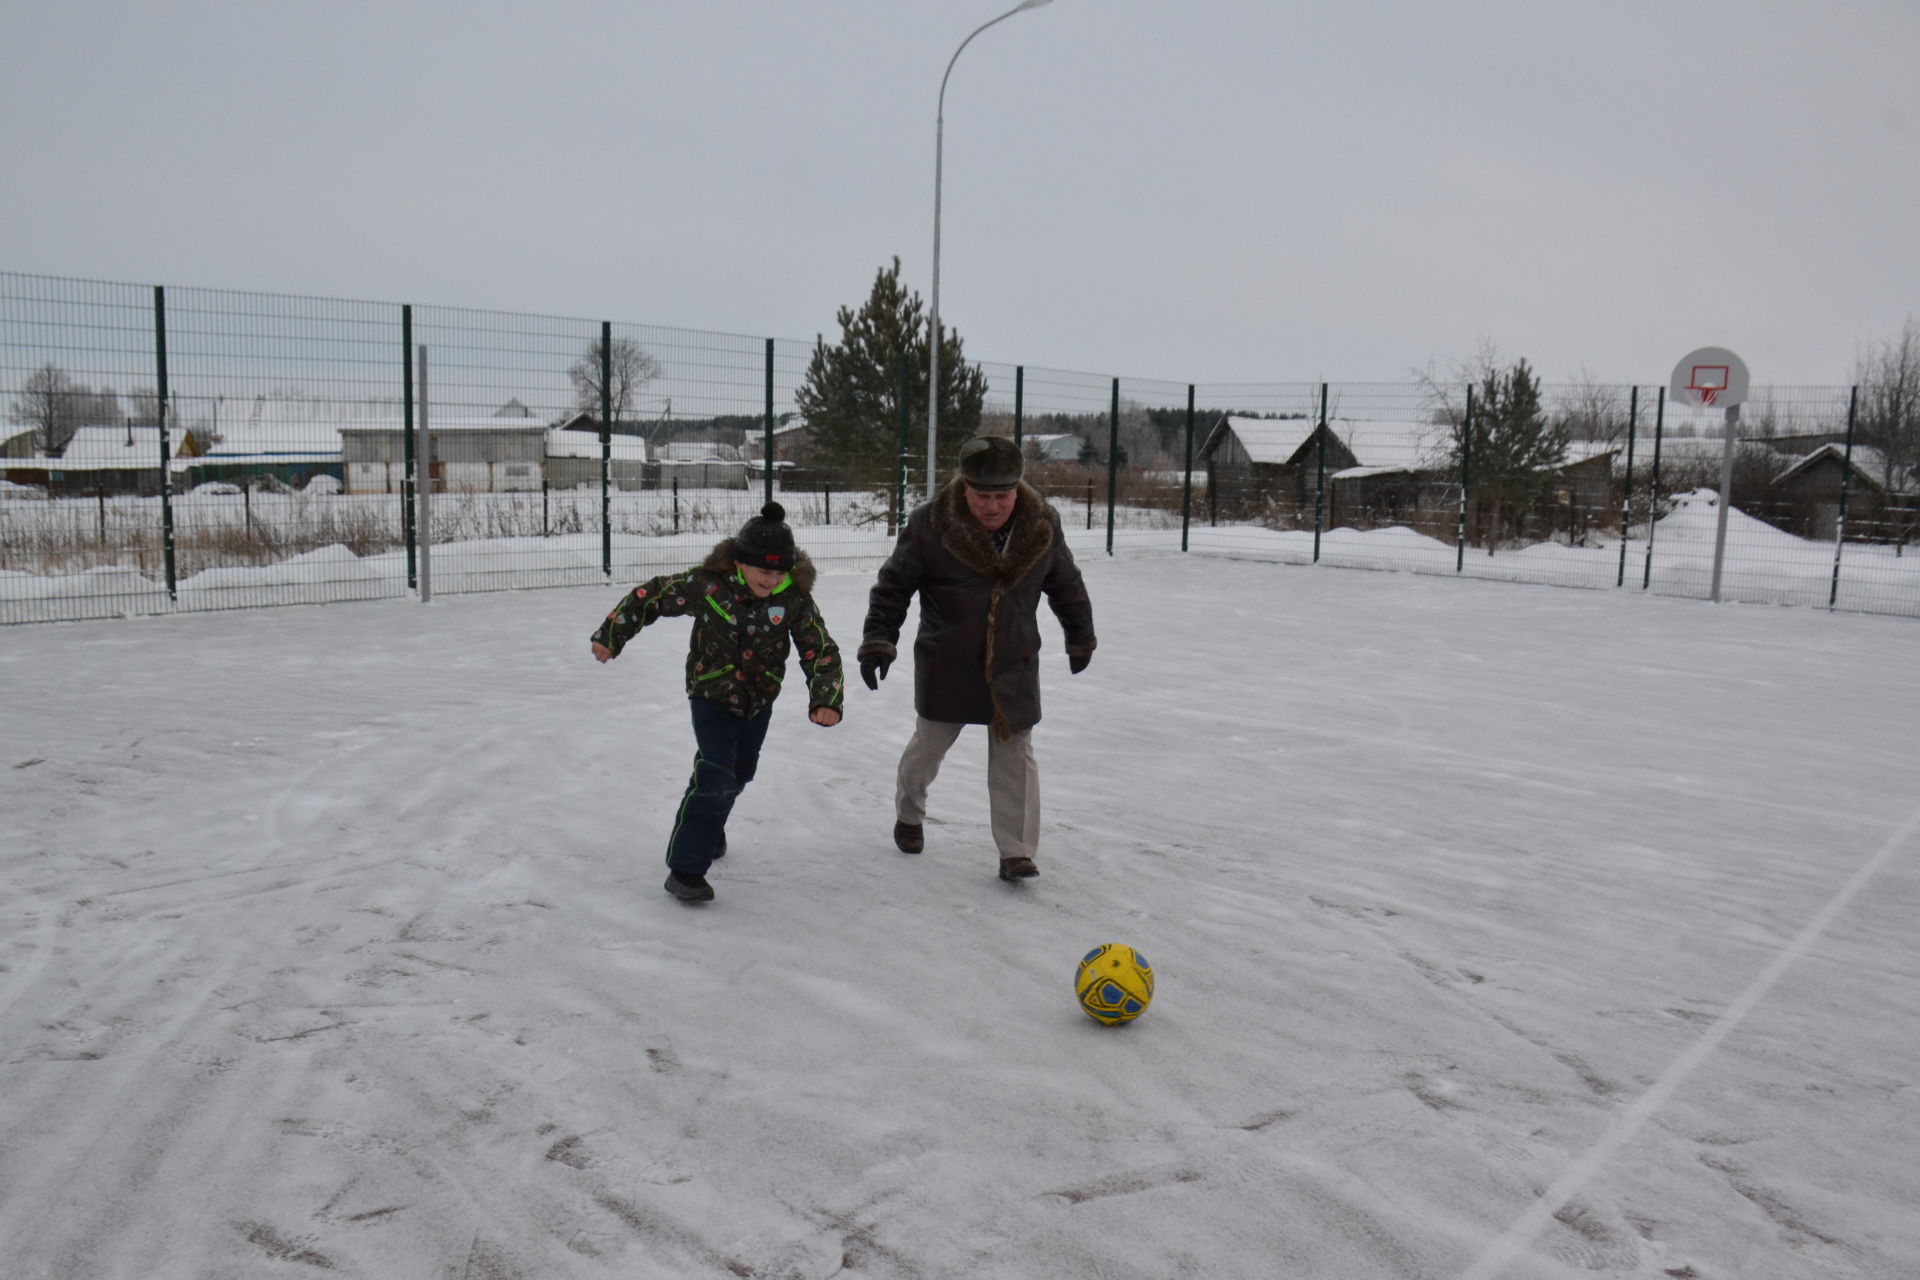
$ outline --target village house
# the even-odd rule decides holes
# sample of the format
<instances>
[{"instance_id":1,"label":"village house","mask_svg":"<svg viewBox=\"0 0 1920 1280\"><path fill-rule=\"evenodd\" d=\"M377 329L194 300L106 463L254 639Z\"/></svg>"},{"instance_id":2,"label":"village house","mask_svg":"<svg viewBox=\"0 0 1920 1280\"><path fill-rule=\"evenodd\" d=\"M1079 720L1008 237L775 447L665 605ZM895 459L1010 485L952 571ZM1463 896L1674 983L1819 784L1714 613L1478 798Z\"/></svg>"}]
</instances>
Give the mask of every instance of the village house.
<instances>
[{"instance_id":1,"label":"village house","mask_svg":"<svg viewBox=\"0 0 1920 1280\"><path fill-rule=\"evenodd\" d=\"M35 455L6 459L3 476L9 483L43 489L51 496L157 495L161 492L163 471L160 432L157 427L91 425L77 428L57 459Z\"/></svg>"}]
</instances>

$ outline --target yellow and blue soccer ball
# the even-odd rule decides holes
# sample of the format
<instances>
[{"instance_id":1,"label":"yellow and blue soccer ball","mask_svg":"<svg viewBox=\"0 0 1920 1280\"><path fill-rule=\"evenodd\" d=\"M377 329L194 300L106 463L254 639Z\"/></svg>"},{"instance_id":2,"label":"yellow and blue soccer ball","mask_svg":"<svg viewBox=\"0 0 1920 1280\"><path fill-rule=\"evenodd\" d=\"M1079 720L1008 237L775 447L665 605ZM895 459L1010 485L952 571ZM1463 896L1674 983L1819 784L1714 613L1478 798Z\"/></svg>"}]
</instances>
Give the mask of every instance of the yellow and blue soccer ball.
<instances>
[{"instance_id":1,"label":"yellow and blue soccer ball","mask_svg":"<svg viewBox=\"0 0 1920 1280\"><path fill-rule=\"evenodd\" d=\"M1129 1022L1144 1012L1151 1001L1154 989L1153 971L1146 959L1130 947L1115 942L1094 948L1085 955L1078 967L1075 988L1081 1007L1089 1016L1106 1025Z\"/></svg>"}]
</instances>

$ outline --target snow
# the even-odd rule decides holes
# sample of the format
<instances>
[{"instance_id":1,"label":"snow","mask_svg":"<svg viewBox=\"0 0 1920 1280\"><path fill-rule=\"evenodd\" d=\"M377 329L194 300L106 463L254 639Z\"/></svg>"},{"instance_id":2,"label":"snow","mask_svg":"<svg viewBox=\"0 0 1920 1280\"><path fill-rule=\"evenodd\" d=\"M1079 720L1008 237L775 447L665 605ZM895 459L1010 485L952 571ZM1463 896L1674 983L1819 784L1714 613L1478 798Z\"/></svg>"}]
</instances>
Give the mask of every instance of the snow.
<instances>
[{"instance_id":1,"label":"snow","mask_svg":"<svg viewBox=\"0 0 1920 1280\"><path fill-rule=\"evenodd\" d=\"M1327 530L1319 537L1319 565L1630 591L1704 599L1710 596L1717 516L1711 489L1673 498L1674 510L1654 523L1651 547L1641 524L1624 550L1611 534L1590 531L1583 546L1552 541L1487 555L1402 527ZM182 573L171 600L155 553L145 574L132 565L107 565L60 576L0 570L0 623L74 620L407 595L407 557L401 548L356 557L334 545L271 564ZM1920 615L1920 556L1887 545L1847 543L1835 591L1835 545L1801 539L1736 510L1731 512L1721 594L1725 600ZM543 508L537 495L460 493L435 498L434 593L603 583L602 544L596 532L537 536L477 536L541 529ZM617 526L637 530L611 538L615 578L631 581L699 560L716 539L713 533L662 534L681 527L679 511L709 527L733 528L760 506L756 489L621 492ZM315 479L305 492L196 497L174 508L181 527L240 526L245 519L277 532L279 546L301 546L316 520L392 519L398 500L390 494L323 496ZM780 491L815 561L827 568L867 569L882 561L892 546L869 498ZM1279 531L1244 525L1210 527L1195 519L1188 538L1194 554L1313 564L1316 544L1312 530ZM1178 511L1122 507L1114 547L1126 556L1178 553L1182 541ZM51 544L77 535L47 503L20 507L4 532ZM601 517L598 487L549 495L555 526L592 529ZM1105 553L1105 524L1071 501L1060 501L1072 542L1083 555ZM115 499L115 510L158 527L158 499Z\"/></svg>"},{"instance_id":2,"label":"snow","mask_svg":"<svg viewBox=\"0 0 1920 1280\"><path fill-rule=\"evenodd\" d=\"M1920 1122L1912 1065L1920 1056L1920 824L1912 762L1920 673L1913 621L1187 557L1083 556L1103 643L1087 673L1069 678L1050 615L1037 752L1045 794L1040 879L1013 887L993 877L980 730L965 735L935 787L925 855L890 846L892 767L912 725L905 668L826 731L785 699L704 909L663 894L661 854L692 749L681 686L685 623L662 623L603 668L585 643L614 594L601 586L0 630L0 809L0 1226L9 1277L1140 1277L1904 1279L1920 1273ZM1156 966L1156 1001L1136 1024L1102 1029L1076 1009L1070 983L1080 955L1105 940L1137 946ZM871 575L826 573L824 615L851 650Z\"/></svg>"}]
</instances>

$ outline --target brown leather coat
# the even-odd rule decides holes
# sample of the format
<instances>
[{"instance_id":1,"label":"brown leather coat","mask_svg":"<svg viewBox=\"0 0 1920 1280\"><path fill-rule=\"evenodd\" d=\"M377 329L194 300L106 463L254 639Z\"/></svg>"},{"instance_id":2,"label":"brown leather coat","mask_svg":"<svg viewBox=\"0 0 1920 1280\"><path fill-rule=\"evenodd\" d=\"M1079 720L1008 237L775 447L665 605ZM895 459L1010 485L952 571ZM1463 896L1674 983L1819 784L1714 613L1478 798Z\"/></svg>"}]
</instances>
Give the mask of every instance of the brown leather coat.
<instances>
[{"instance_id":1,"label":"brown leather coat","mask_svg":"<svg viewBox=\"0 0 1920 1280\"><path fill-rule=\"evenodd\" d=\"M1019 486L1004 551L968 510L963 483L957 479L910 516L872 590L859 655L893 658L911 599L919 595L919 626L914 642L916 712L924 718L941 722L991 724L1001 736L1033 727L1041 718L1037 608L1043 594L1062 627L1068 655L1090 655L1096 646L1091 607L1082 576L1064 539L1059 516L1039 493L1024 483Z\"/></svg>"}]
</instances>

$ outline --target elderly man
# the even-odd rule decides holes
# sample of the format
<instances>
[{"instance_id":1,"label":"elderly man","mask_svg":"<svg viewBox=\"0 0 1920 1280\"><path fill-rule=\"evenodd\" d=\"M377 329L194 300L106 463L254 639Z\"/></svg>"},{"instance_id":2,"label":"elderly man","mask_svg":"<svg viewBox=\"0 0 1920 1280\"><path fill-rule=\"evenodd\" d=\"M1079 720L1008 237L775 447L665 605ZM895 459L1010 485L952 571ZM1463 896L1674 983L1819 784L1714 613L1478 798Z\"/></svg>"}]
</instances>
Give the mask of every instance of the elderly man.
<instances>
[{"instance_id":1,"label":"elderly man","mask_svg":"<svg viewBox=\"0 0 1920 1280\"><path fill-rule=\"evenodd\" d=\"M1012 881L1034 876L1039 819L1039 782L1030 739L1040 715L1038 604L1043 593L1062 627L1071 673L1084 671L1097 644L1085 584L1065 541L1059 516L1036 490L1024 483L1021 450L1005 437L980 436L961 445L959 473L933 500L912 512L873 588L858 659L865 685L875 690L897 655L897 642L911 599L919 593L919 627L914 642L916 728L898 764L894 842L906 854L922 852L927 793L945 755L966 724L988 725L988 784L992 832L998 850L1000 879Z\"/></svg>"}]
</instances>

